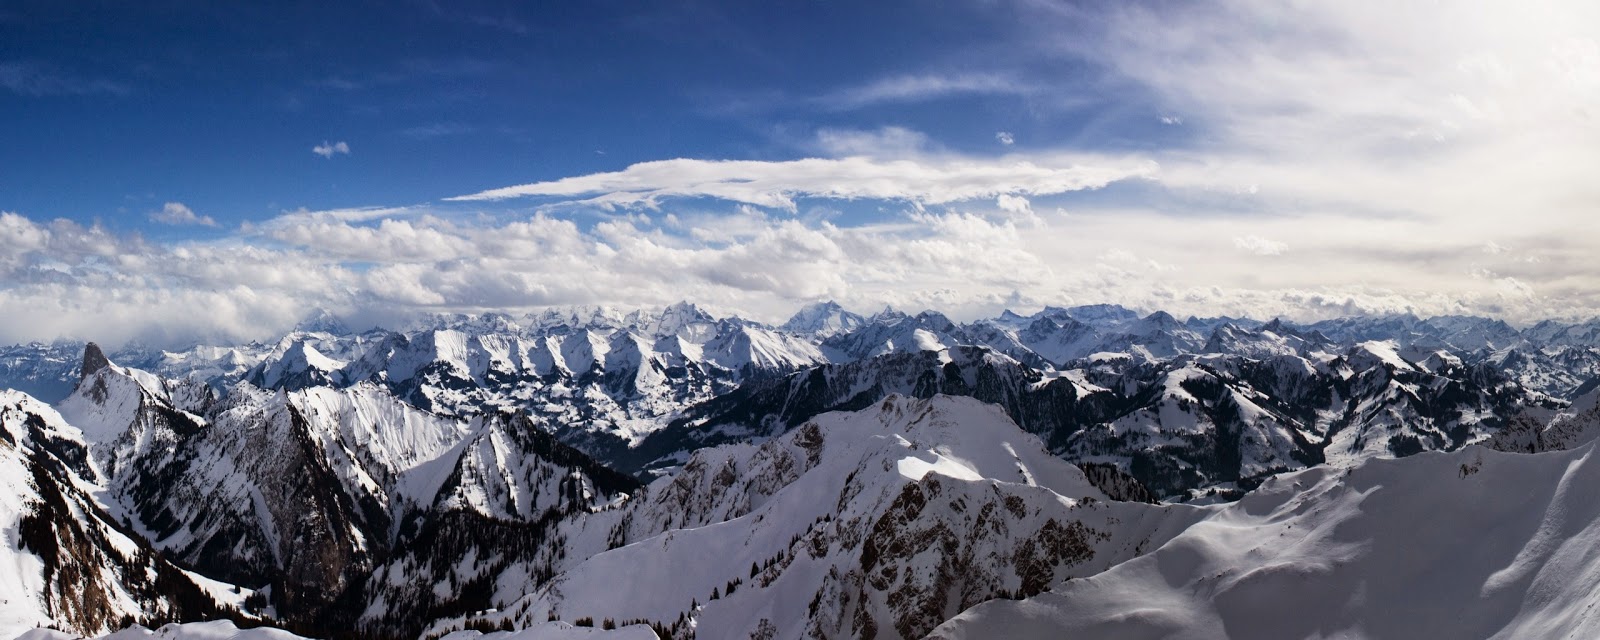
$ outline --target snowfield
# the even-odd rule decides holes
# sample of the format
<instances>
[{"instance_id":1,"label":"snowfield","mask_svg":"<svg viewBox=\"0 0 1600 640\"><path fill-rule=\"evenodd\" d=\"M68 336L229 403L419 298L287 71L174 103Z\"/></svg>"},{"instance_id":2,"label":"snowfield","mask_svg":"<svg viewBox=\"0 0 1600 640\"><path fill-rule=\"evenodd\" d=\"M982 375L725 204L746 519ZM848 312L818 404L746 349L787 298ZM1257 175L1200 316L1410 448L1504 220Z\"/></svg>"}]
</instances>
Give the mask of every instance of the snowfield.
<instances>
[{"instance_id":1,"label":"snowfield","mask_svg":"<svg viewBox=\"0 0 1600 640\"><path fill-rule=\"evenodd\" d=\"M1593 442L1573 450L1537 455L1508 454L1477 447L1450 454L1427 453L1401 460L1372 460L1346 471L1324 466L1276 477L1235 504L1218 509L1154 551L1095 576L1069 581L1026 601L991 601L964 612L932 632L932 638L1064 637L1081 638L1599 638L1600 564L1600 459Z\"/></svg>"}]
</instances>

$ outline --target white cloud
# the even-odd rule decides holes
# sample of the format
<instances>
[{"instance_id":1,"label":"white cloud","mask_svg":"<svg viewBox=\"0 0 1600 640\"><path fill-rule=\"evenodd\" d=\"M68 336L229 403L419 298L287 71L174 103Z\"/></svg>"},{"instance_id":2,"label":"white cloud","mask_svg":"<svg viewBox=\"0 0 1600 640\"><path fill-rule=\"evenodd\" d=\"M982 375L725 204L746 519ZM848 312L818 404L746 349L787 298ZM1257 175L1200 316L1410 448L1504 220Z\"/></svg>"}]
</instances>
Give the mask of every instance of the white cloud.
<instances>
[{"instance_id":1,"label":"white cloud","mask_svg":"<svg viewBox=\"0 0 1600 640\"><path fill-rule=\"evenodd\" d=\"M995 134L996 141L1005 146L1011 146L1015 143L1015 139L1012 133L1004 131L1000 131Z\"/></svg>"},{"instance_id":2,"label":"white cloud","mask_svg":"<svg viewBox=\"0 0 1600 640\"><path fill-rule=\"evenodd\" d=\"M814 158L786 161L727 161L678 159L635 164L622 171L585 175L498 189L457 197L451 201L489 201L532 196L586 198L584 202L606 206L658 206L663 199L675 197L708 197L757 206L796 210L796 197L893 200L925 204L942 204L1008 194L1044 195L1099 188L1116 181L1152 176L1157 168L1152 162L1131 158L1083 155L1029 158L1017 157L986 159L956 157L882 160L861 156L834 159Z\"/></svg>"},{"instance_id":3,"label":"white cloud","mask_svg":"<svg viewBox=\"0 0 1600 640\"><path fill-rule=\"evenodd\" d=\"M872 131L826 128L819 130L817 136L817 148L828 156L848 156L893 157L915 155L929 150L932 146L928 137L923 133L901 127L892 126Z\"/></svg>"},{"instance_id":4,"label":"white cloud","mask_svg":"<svg viewBox=\"0 0 1600 640\"><path fill-rule=\"evenodd\" d=\"M1027 95L1035 92L1034 88L1006 74L993 73L989 74L968 73L948 75L943 74L903 75L882 78L869 83L832 92L819 97L814 101L825 107L841 111L888 103L918 102L958 95Z\"/></svg>"},{"instance_id":5,"label":"white cloud","mask_svg":"<svg viewBox=\"0 0 1600 640\"><path fill-rule=\"evenodd\" d=\"M1293 214L1306 207L1342 208L1357 213L1427 217L1455 227L1475 227L1485 235L1559 234L1575 225L1597 201L1583 168L1600 165L1600 118L1593 109L1600 96L1600 4L1561 0L1501 4L1464 1L1297 3L1233 0L1156 9L1124 4L1102 16L1103 34L1066 43L1073 55L1097 59L1157 97L1157 108L1182 108L1188 121L1206 136L1207 144L1162 158L1162 183L1179 189L1258 185L1267 209ZM1041 42L1058 24L1040 21Z\"/></svg>"},{"instance_id":6,"label":"white cloud","mask_svg":"<svg viewBox=\"0 0 1600 640\"><path fill-rule=\"evenodd\" d=\"M178 202L168 202L163 206L162 210L150 213L149 217L152 221L172 225L197 225L211 227L219 226L214 219L209 216L198 215L187 206Z\"/></svg>"},{"instance_id":7,"label":"white cloud","mask_svg":"<svg viewBox=\"0 0 1600 640\"><path fill-rule=\"evenodd\" d=\"M1014 213L1027 213L1032 211L1030 201L1025 197L1002 194L997 199L997 206L1002 210Z\"/></svg>"},{"instance_id":8,"label":"white cloud","mask_svg":"<svg viewBox=\"0 0 1600 640\"><path fill-rule=\"evenodd\" d=\"M331 144L325 140L324 142L313 147L312 152L325 158L330 158L337 154L344 154L348 155L350 152L350 146L344 141L339 141Z\"/></svg>"},{"instance_id":9,"label":"white cloud","mask_svg":"<svg viewBox=\"0 0 1600 640\"><path fill-rule=\"evenodd\" d=\"M1285 243L1268 239L1255 235L1247 235L1239 237L1234 237L1233 242L1236 247L1249 253L1264 256L1276 256L1285 252L1288 247Z\"/></svg>"},{"instance_id":10,"label":"white cloud","mask_svg":"<svg viewBox=\"0 0 1600 640\"><path fill-rule=\"evenodd\" d=\"M1578 2L1476 3L1462 1L1310 3L1226 0L1200 4L1086 6L1039 2L1025 20L1038 37L1011 43L1039 68L1045 56L1086 57L1116 75L1098 87L1131 87L1137 127L1182 124L1186 145L1132 157L1053 152L980 157L953 155L924 133L903 128L823 130L803 144L822 157L782 161L666 160L462 196L473 207L528 196L628 210L603 218L452 216L449 205L290 212L221 240L162 245L75 224L0 213L0 342L69 336L97 338L212 335L267 338L316 305L383 317L423 310L525 309L556 304L657 305L686 297L767 321L780 320L803 301L832 297L856 309L937 307L968 318L1012 304L1120 303L1145 310L1309 319L1367 313L1474 313L1522 321L1600 313L1600 280L1592 269L1600 235L1589 231L1600 197L1590 173L1600 164L1600 4ZM812 105L848 109L969 94L1048 98L1021 68L1012 74L898 76L829 94ZM908 202L911 214L811 216L806 199ZM1071 193L1143 177L1139 187L1083 199ZM1269 268L1236 252L1280 257ZM678 197L721 200L691 207ZM659 215L641 216L635 207L660 207ZM349 151L324 142L325 157Z\"/></svg>"},{"instance_id":11,"label":"white cloud","mask_svg":"<svg viewBox=\"0 0 1600 640\"><path fill-rule=\"evenodd\" d=\"M543 214L510 218L432 215L404 208L291 213L221 240L157 244L63 221L37 222L13 213L0 216L0 343L72 337L112 342L137 338L154 344L270 338L319 305L388 325L419 311L527 310L561 304L656 306L686 298L775 323L806 301L832 297L853 308L939 308L963 319L996 312L1022 297L1041 305L1110 302L1183 314L1313 318L1368 312L1479 313L1524 320L1600 310L1600 292L1586 284L1591 262L1583 244L1547 247L1539 263L1483 254L1482 240L1464 235L1440 239L1449 246L1421 254L1371 244L1368 233L1417 238L1432 228L1426 221L1393 220L1378 229L1343 228L1329 220L1251 220L1255 234L1237 237L1238 220L1197 219L1174 225L1174 218L1146 212L1076 209L1072 217L1024 220L978 213L924 210L883 221L845 226L826 220L773 215L749 206L719 211L677 211L676 223L622 215L590 226ZM1296 237L1295 261L1267 271L1250 261L1218 260L1215 248L1233 242L1248 250L1282 248L1270 237ZM993 200L1001 210L1032 211L1025 196ZM1341 283L1307 281L1304 272L1339 272ZM1403 264L1431 263L1431 276L1420 278ZM1315 236L1293 236L1306 223L1329 231Z\"/></svg>"},{"instance_id":12,"label":"white cloud","mask_svg":"<svg viewBox=\"0 0 1600 640\"><path fill-rule=\"evenodd\" d=\"M1044 226L1044 222L1034 211L1030 200L1022 196L1003 194L996 198L996 205L1001 211L1006 213L1008 218L1020 226L1031 228Z\"/></svg>"}]
</instances>

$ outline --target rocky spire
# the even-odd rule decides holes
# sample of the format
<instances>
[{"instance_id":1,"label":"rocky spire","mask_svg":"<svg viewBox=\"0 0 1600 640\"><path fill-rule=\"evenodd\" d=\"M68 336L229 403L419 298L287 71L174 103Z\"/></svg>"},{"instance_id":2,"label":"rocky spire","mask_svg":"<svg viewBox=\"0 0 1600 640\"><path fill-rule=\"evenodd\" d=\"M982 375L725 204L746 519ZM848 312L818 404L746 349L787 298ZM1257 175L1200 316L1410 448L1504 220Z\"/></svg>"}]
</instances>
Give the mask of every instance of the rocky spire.
<instances>
[{"instance_id":1,"label":"rocky spire","mask_svg":"<svg viewBox=\"0 0 1600 640\"><path fill-rule=\"evenodd\" d=\"M89 342L85 347L80 374L80 383L85 379L96 372L107 367L111 364L98 345L93 342Z\"/></svg>"}]
</instances>

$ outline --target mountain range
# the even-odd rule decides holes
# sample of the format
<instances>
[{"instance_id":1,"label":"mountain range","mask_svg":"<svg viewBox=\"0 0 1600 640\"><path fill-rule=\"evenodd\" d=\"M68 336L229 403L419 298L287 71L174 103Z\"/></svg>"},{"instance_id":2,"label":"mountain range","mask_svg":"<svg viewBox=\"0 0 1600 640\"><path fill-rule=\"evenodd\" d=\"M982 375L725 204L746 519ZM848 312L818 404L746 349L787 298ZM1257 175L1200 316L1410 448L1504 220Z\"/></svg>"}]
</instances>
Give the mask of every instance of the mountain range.
<instances>
[{"instance_id":1,"label":"mountain range","mask_svg":"<svg viewBox=\"0 0 1600 640\"><path fill-rule=\"evenodd\" d=\"M1186 318L1101 304L958 323L937 312L854 314L830 302L807 307L781 326L720 317L684 302L652 313L569 308L528 315L439 315L400 329L356 331L320 312L277 341L167 351L128 346L107 355L95 343L21 344L0 351L0 481L7 483L0 525L17 532L6 552L20 576L1 584L0 632L45 625L89 635L176 622L167 635L208 634L199 624L278 627L308 637L433 637L482 633L542 637L979 637L1177 635L1195 637L1405 636L1421 627L1383 612L1371 595L1427 588L1435 611L1470 605L1469 585L1496 610L1458 620L1456 637L1585 630L1582 603L1549 591L1560 579L1589 580L1584 558L1561 550L1589 535L1600 501L1575 491L1600 419L1600 321L1515 328L1487 317L1360 317L1301 324L1278 319ZM1410 513L1430 512L1430 536L1492 523L1492 553L1442 541L1408 564L1394 561ZM1490 494L1494 487L1551 498L1530 506ZM1326 601L1340 604L1318 617L1274 614ZM1350 575L1392 567L1365 590ZM1473 558L1449 573L1437 568L1460 552Z\"/></svg>"}]
</instances>

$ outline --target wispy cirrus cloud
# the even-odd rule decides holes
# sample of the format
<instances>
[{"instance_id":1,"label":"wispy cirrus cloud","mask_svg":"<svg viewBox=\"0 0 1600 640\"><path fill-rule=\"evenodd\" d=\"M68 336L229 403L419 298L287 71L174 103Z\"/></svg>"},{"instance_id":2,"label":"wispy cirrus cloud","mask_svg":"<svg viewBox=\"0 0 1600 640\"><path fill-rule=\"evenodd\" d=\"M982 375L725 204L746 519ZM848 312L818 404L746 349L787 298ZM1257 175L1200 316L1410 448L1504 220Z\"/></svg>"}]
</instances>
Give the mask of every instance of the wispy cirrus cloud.
<instances>
[{"instance_id":1,"label":"wispy cirrus cloud","mask_svg":"<svg viewBox=\"0 0 1600 640\"><path fill-rule=\"evenodd\" d=\"M1009 194L1042 195L1100 188L1117 181L1154 176L1158 168L1154 163L1132 157L1066 155L1046 157L972 158L953 156L906 159L879 159L863 156L772 161L746 161L680 159L639 163L620 170L495 189L446 199L452 201L490 201L537 196L567 198L604 206L658 206L665 198L704 197L795 211L797 198L893 200L921 204L942 204Z\"/></svg>"},{"instance_id":2,"label":"wispy cirrus cloud","mask_svg":"<svg viewBox=\"0 0 1600 640\"><path fill-rule=\"evenodd\" d=\"M423 140L474 133L479 129L475 126L457 122L441 122L411 127L401 130L399 134L414 139Z\"/></svg>"},{"instance_id":3,"label":"wispy cirrus cloud","mask_svg":"<svg viewBox=\"0 0 1600 640\"><path fill-rule=\"evenodd\" d=\"M925 133L903 127L890 126L874 130L834 128L824 128L817 131L815 149L830 157L861 156L896 158L922 155L935 150L936 146Z\"/></svg>"},{"instance_id":4,"label":"wispy cirrus cloud","mask_svg":"<svg viewBox=\"0 0 1600 640\"><path fill-rule=\"evenodd\" d=\"M813 103L827 109L844 111L882 104L919 102L961 95L1029 95L1037 92L1036 88L1004 73L962 73L948 74L897 75L883 78L861 85L844 88L815 97Z\"/></svg>"},{"instance_id":5,"label":"wispy cirrus cloud","mask_svg":"<svg viewBox=\"0 0 1600 640\"><path fill-rule=\"evenodd\" d=\"M26 61L0 61L0 87L20 95L34 97L107 94L114 95L125 95L131 91L126 84L102 78L87 77L69 73L41 63Z\"/></svg>"}]
</instances>

